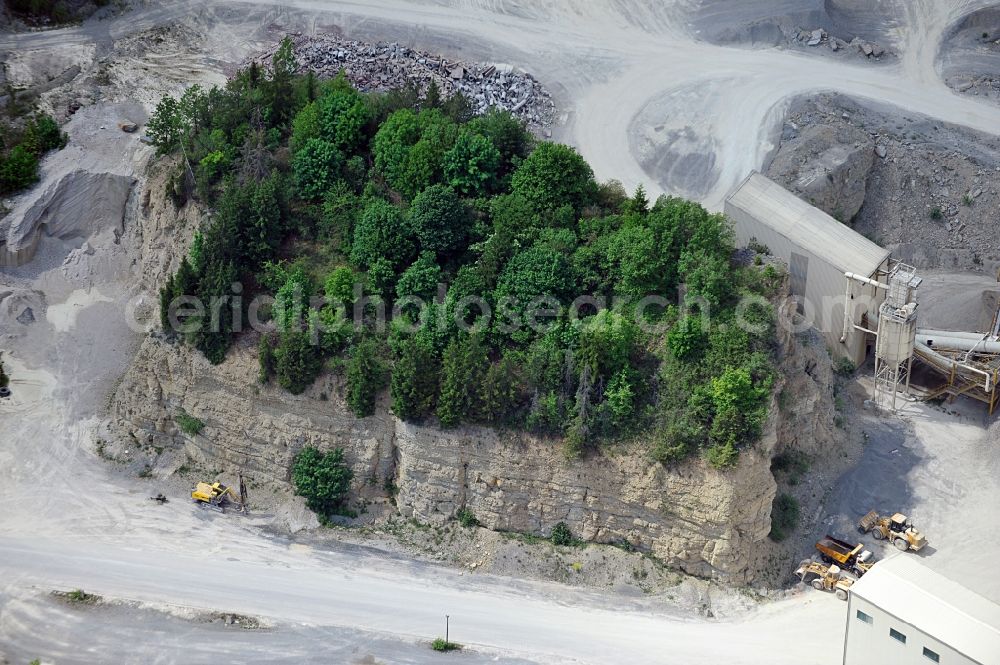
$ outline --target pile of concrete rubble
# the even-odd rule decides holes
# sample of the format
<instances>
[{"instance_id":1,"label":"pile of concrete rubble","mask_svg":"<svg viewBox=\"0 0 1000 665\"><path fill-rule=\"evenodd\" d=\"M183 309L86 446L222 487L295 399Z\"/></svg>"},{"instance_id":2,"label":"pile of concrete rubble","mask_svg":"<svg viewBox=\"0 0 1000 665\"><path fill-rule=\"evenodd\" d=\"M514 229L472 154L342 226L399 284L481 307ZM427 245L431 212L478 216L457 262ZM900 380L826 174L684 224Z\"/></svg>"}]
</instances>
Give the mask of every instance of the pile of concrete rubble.
<instances>
[{"instance_id":1,"label":"pile of concrete rubble","mask_svg":"<svg viewBox=\"0 0 1000 665\"><path fill-rule=\"evenodd\" d=\"M482 113L491 107L507 110L525 122L530 128L548 134L545 129L555 120L555 106L549 93L530 74L515 70L511 65L501 64L466 63L411 49L397 43L365 42L344 39L334 35L306 36L296 35L292 36L299 73L310 71L323 78L336 76L342 69L350 81L361 91L385 91L413 84L423 93L432 80L437 82L443 98L460 91L469 99L475 112ZM246 61L255 61L268 68L278 44Z\"/></svg>"},{"instance_id":2,"label":"pile of concrete rubble","mask_svg":"<svg viewBox=\"0 0 1000 665\"><path fill-rule=\"evenodd\" d=\"M819 46L826 43L832 51L840 51L854 48L865 57L878 59L886 54L886 48L874 42L864 41L857 37L849 42L828 34L825 30L817 28L813 30L800 29L795 40L808 46Z\"/></svg>"}]
</instances>

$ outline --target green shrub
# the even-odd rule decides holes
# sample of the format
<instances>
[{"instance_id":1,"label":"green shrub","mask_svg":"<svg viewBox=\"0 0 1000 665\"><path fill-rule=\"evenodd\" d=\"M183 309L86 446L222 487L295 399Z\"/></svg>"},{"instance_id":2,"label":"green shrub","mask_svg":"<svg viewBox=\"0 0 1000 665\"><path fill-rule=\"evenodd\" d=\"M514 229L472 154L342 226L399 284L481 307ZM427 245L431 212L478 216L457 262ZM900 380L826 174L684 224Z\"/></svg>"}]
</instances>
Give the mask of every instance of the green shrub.
<instances>
[{"instance_id":1,"label":"green shrub","mask_svg":"<svg viewBox=\"0 0 1000 665\"><path fill-rule=\"evenodd\" d=\"M465 507L462 507L456 514L456 518L461 526L468 528L479 526L480 523L472 511Z\"/></svg>"},{"instance_id":2,"label":"green shrub","mask_svg":"<svg viewBox=\"0 0 1000 665\"><path fill-rule=\"evenodd\" d=\"M536 396L533 401L527 417L526 424L529 429L544 434L556 434L562 431L564 424L564 415L560 407L559 395L554 391L550 391Z\"/></svg>"},{"instance_id":3,"label":"green shrub","mask_svg":"<svg viewBox=\"0 0 1000 665\"><path fill-rule=\"evenodd\" d=\"M699 356L704 349L707 340L702 330L702 321L700 317L694 316L684 316L670 329L667 339L669 348L674 357L680 360L687 360Z\"/></svg>"},{"instance_id":4,"label":"green shrub","mask_svg":"<svg viewBox=\"0 0 1000 665\"><path fill-rule=\"evenodd\" d=\"M346 306L354 302L354 286L358 279L357 275L348 267L342 266L333 270L327 278L324 284L324 293L328 302L334 304L342 304Z\"/></svg>"},{"instance_id":5,"label":"green shrub","mask_svg":"<svg viewBox=\"0 0 1000 665\"><path fill-rule=\"evenodd\" d=\"M550 537L553 544L559 546L569 546L577 543L568 525L564 522L560 521L553 526Z\"/></svg>"},{"instance_id":6,"label":"green shrub","mask_svg":"<svg viewBox=\"0 0 1000 665\"><path fill-rule=\"evenodd\" d=\"M38 157L28 148L22 145L17 145L9 152L7 156L0 159L0 193L5 194L12 193L28 187L38 181Z\"/></svg>"},{"instance_id":7,"label":"green shrub","mask_svg":"<svg viewBox=\"0 0 1000 665\"><path fill-rule=\"evenodd\" d=\"M834 364L834 370L836 374L845 378L853 375L857 368L852 360L848 358L840 357Z\"/></svg>"},{"instance_id":8,"label":"green shrub","mask_svg":"<svg viewBox=\"0 0 1000 665\"><path fill-rule=\"evenodd\" d=\"M709 447L706 451L706 460L712 467L721 470L734 467L738 463L739 452L731 440L723 443L717 443Z\"/></svg>"},{"instance_id":9,"label":"green shrub","mask_svg":"<svg viewBox=\"0 0 1000 665\"><path fill-rule=\"evenodd\" d=\"M800 513L799 503L794 497L788 494L784 493L777 495L772 505L771 521L772 525L769 538L777 543L784 540L793 532L799 521Z\"/></svg>"},{"instance_id":10,"label":"green shrub","mask_svg":"<svg viewBox=\"0 0 1000 665\"><path fill-rule=\"evenodd\" d=\"M88 593L81 589L77 589L66 592L57 593L56 595L60 596L68 602L75 604L95 605L101 602L102 598L100 595Z\"/></svg>"},{"instance_id":11,"label":"green shrub","mask_svg":"<svg viewBox=\"0 0 1000 665\"><path fill-rule=\"evenodd\" d=\"M205 425L200 419L190 415L181 409L175 416L175 421L183 432L192 436L200 434Z\"/></svg>"},{"instance_id":12,"label":"green shrub","mask_svg":"<svg viewBox=\"0 0 1000 665\"><path fill-rule=\"evenodd\" d=\"M933 220L941 220L943 217L943 212L940 206L933 206L930 211L930 218Z\"/></svg>"},{"instance_id":13,"label":"green shrub","mask_svg":"<svg viewBox=\"0 0 1000 665\"><path fill-rule=\"evenodd\" d=\"M68 141L68 135L61 131L55 120L47 114L38 114L26 124L22 145L39 157L47 151L64 148Z\"/></svg>"},{"instance_id":14,"label":"green shrub","mask_svg":"<svg viewBox=\"0 0 1000 665\"><path fill-rule=\"evenodd\" d=\"M324 454L314 447L305 447L296 457L292 471L292 480L297 494L305 498L308 507L322 517L343 513L343 503L350 489L353 473L344 460L343 450L339 448Z\"/></svg>"},{"instance_id":15,"label":"green shrub","mask_svg":"<svg viewBox=\"0 0 1000 665\"><path fill-rule=\"evenodd\" d=\"M442 638L436 638L431 644L432 649L439 652L447 652L461 650L463 645L448 641Z\"/></svg>"}]
</instances>

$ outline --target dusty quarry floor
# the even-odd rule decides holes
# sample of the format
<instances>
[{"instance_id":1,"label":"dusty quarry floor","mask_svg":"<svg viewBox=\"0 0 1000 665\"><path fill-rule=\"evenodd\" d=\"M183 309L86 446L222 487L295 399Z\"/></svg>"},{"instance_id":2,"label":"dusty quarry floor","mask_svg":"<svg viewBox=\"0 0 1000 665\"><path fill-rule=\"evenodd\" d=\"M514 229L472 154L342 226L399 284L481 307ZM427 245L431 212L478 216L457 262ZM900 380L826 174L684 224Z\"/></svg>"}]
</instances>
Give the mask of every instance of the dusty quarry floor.
<instances>
[{"instance_id":1,"label":"dusty quarry floor","mask_svg":"<svg viewBox=\"0 0 1000 665\"><path fill-rule=\"evenodd\" d=\"M139 338L128 327L126 305L137 293L126 208L123 240L109 225L63 241L46 237L30 264L0 271L0 297L30 298L35 322L25 326L0 312L0 347L13 378L14 397L0 402L0 663L189 662L250 662L437 663L425 642L443 632L443 614L451 614L452 637L469 647L453 660L471 663L840 663L844 605L831 596L800 588L749 603L746 590L718 594L714 618L696 612L698 589L685 596L598 590L481 574L358 544L322 545L272 535L264 517L230 519L195 511L183 500L157 506L145 498L156 491L153 482L113 473L94 452L94 431ZM58 113L76 96L90 104L68 127L73 145L89 156L82 168L143 178L151 150L113 128L122 103L150 105L187 84L221 82L227 67L288 31L326 31L337 25L347 36L390 40L475 60L508 62L528 70L552 90L565 116L554 137L577 146L601 177L695 198L718 210L727 191L773 152L790 99L824 89L995 135L1000 134L1000 109L990 97L956 92L939 75L938 57L956 21L996 3L977 0L913 0L861 16L871 38L889 46L893 55L880 62L754 38L747 24L776 15L834 31L850 12L825 13L824 8L872 5L851 0L648 1L536 2L495 1L243 2L181 0L144 3L116 18L48 32L0 34L6 76L34 86L76 64L84 70L80 80L43 94L42 101ZM861 385L853 387L847 413L864 443L859 463L836 481L815 519L816 533L835 528L853 534L847 522L874 505L907 512L931 539L922 562L1000 603L1000 579L990 568L1000 545L1000 432L977 404L907 405L900 417L886 418L864 411ZM952 313L958 295L945 276L920 307L943 320L979 316L966 307ZM43 183L10 205L16 211L73 167L65 150L43 164ZM50 597L50 590L80 588L105 597L97 606L76 606ZM226 624L215 612L232 612L259 618L258 629ZM154 47L140 35L169 27L171 32ZM961 64L961 50L949 52L949 72Z\"/></svg>"}]
</instances>

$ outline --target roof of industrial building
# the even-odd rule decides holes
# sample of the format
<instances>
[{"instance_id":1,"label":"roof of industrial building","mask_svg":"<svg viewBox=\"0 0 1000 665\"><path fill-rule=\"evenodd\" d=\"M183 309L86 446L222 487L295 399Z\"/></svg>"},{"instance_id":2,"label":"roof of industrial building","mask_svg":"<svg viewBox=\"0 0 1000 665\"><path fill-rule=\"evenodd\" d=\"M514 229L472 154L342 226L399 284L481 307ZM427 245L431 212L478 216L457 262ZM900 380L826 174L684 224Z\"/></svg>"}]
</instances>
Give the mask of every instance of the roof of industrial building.
<instances>
[{"instance_id":1,"label":"roof of industrial building","mask_svg":"<svg viewBox=\"0 0 1000 665\"><path fill-rule=\"evenodd\" d=\"M878 563L851 587L850 593L871 603L896 618L910 625L979 663L996 663L1000 652L1000 606L919 563L912 554L899 554Z\"/></svg>"},{"instance_id":2,"label":"roof of industrial building","mask_svg":"<svg viewBox=\"0 0 1000 665\"><path fill-rule=\"evenodd\" d=\"M808 249L812 253L840 270L870 276L880 267L890 253L839 221L803 200L758 172L752 172L727 199L728 203L740 209L786 238L795 245Z\"/></svg>"}]
</instances>

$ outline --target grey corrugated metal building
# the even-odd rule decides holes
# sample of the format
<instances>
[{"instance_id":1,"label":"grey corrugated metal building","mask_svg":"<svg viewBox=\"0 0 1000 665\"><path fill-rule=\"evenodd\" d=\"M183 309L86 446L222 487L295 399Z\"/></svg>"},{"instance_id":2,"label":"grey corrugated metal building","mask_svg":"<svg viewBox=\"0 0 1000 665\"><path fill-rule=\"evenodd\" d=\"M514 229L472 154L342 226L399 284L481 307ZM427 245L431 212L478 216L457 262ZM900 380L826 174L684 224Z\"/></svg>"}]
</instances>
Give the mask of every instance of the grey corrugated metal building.
<instances>
[{"instance_id":1,"label":"grey corrugated metal building","mask_svg":"<svg viewBox=\"0 0 1000 665\"><path fill-rule=\"evenodd\" d=\"M1000 665L1000 606L924 566L913 555L900 554L878 563L850 588L843 663L847 665L866 665L872 663L899 665L930 665L937 663L952 665Z\"/></svg>"},{"instance_id":2,"label":"grey corrugated metal building","mask_svg":"<svg viewBox=\"0 0 1000 665\"><path fill-rule=\"evenodd\" d=\"M823 333L831 350L859 365L865 360L870 336L850 326L846 341L842 343L845 301L848 288L845 271L876 279L888 273L889 252L757 172L753 172L726 198L724 212L734 223L738 245L746 246L753 241L766 246L771 254L784 260L789 268L791 293L799 299L799 311L815 328ZM877 325L878 306L885 297L877 288L856 283L851 286L850 305L853 323L871 330Z\"/></svg>"}]
</instances>

